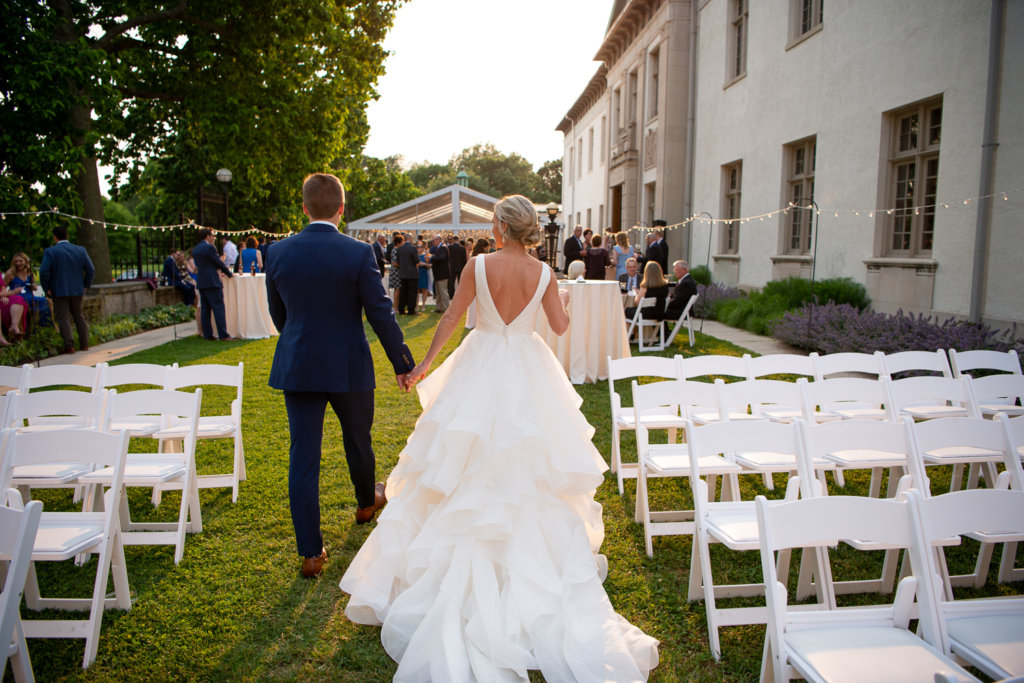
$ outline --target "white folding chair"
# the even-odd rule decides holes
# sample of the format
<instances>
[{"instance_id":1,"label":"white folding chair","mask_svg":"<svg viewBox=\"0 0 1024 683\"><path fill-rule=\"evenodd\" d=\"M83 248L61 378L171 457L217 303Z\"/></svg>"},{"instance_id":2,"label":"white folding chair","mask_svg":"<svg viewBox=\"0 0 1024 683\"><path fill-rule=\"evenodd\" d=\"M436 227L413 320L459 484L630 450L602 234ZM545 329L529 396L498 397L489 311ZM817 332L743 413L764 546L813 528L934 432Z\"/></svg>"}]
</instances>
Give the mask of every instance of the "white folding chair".
<instances>
[{"instance_id":1,"label":"white folding chair","mask_svg":"<svg viewBox=\"0 0 1024 683\"><path fill-rule=\"evenodd\" d=\"M655 478L690 477L689 450L687 444L650 444L647 428L641 423L637 428L638 468L635 519L644 525L645 551L653 558L653 536L693 534L693 510L680 509L651 511L649 480ZM687 410L686 401L708 402L714 400L715 386L703 382L669 381L640 385L634 379L632 387L634 409L638 414L668 405L681 405L682 410ZM743 470L740 466L719 456L702 459L698 464L702 474L711 477L723 476L723 499L738 499L738 483L735 476Z\"/></svg>"},{"instance_id":2,"label":"white folding chair","mask_svg":"<svg viewBox=\"0 0 1024 683\"><path fill-rule=\"evenodd\" d=\"M10 392L7 397L7 407L3 427L26 433L75 429L95 429L103 423L106 398L106 392L91 393L69 390L51 390L29 394ZM65 453L67 460L50 460L28 466L19 466L13 471L11 484L19 488L22 496L27 500L31 497L30 488L76 488L75 501L81 499L84 492L77 479L92 470L92 464L74 458L76 452L73 448Z\"/></svg>"},{"instance_id":3,"label":"white folding chair","mask_svg":"<svg viewBox=\"0 0 1024 683\"><path fill-rule=\"evenodd\" d=\"M9 434L0 476L0 490L5 491L10 487L13 468L31 466L66 458L67 452L74 452L77 459L94 467L109 468L111 488L103 498L102 511L74 512L43 512L32 553L33 566L29 568L25 591L26 606L31 610L54 609L88 611L89 618L82 620L29 619L22 621L26 638L85 638L85 650L81 666L87 668L96 656L104 608L130 609L131 601L119 522L128 439L127 433L112 434L91 430L57 430L41 432ZM97 571L91 598L45 598L41 596L34 563L40 561L67 561L83 553L98 553ZM22 507L22 498L16 491L8 492L8 505L18 508ZM113 578L114 598L106 597L108 576Z\"/></svg>"},{"instance_id":4,"label":"white folding chair","mask_svg":"<svg viewBox=\"0 0 1024 683\"><path fill-rule=\"evenodd\" d=\"M100 375L100 385L107 389L115 389L122 395L128 393L126 385L142 385L142 390L165 389L170 366L151 364L134 363L118 365L105 365ZM132 438L153 436L162 426L159 420L151 416L136 415L119 417L111 422L108 428L109 431L127 430Z\"/></svg>"},{"instance_id":5,"label":"white folding chair","mask_svg":"<svg viewBox=\"0 0 1024 683\"><path fill-rule=\"evenodd\" d=\"M758 550L759 546L754 502L739 500L716 502L707 482L702 479L698 463L707 462L719 457L729 459L732 453L765 450L797 454L801 446L795 423L748 422L735 423L725 422L694 428L692 424L687 424L689 481L693 494L695 516L688 595L690 601L704 598L711 651L717 662L721 656L719 629L725 626L766 623L766 610L762 607L719 608L715 598L725 598L763 595L764 584L715 584L710 557L710 543L720 543L734 551ZM786 500L796 499L801 478L794 477L789 480L785 496ZM782 561L787 568L779 573L788 574L788 553Z\"/></svg>"},{"instance_id":6,"label":"white folding chair","mask_svg":"<svg viewBox=\"0 0 1024 683\"><path fill-rule=\"evenodd\" d=\"M805 385L805 409L813 415L816 422L827 421L831 419L862 419L895 420L885 380L848 377L838 377L810 382Z\"/></svg>"},{"instance_id":7,"label":"white folding chair","mask_svg":"<svg viewBox=\"0 0 1024 683\"><path fill-rule=\"evenodd\" d=\"M95 394L100 391L99 380L104 365L86 366L63 364L47 366L36 367L25 365L22 384L19 388L20 393L29 394L32 390L47 387L78 387ZM62 416L52 414L36 416L29 420L29 425L61 425L78 428L91 426L72 416Z\"/></svg>"},{"instance_id":8,"label":"white folding chair","mask_svg":"<svg viewBox=\"0 0 1024 683\"><path fill-rule=\"evenodd\" d=\"M1014 464L1005 431L1001 424L977 418L942 418L915 423L909 418L902 418L910 426L913 440L911 456L908 460L909 471L913 479L913 487L927 497L931 495L930 481L925 470L926 466L971 464L973 471L979 464L988 470L987 479L1001 489L1010 485L1010 475L997 479L994 465L999 462ZM981 544L973 573L949 576L941 549L937 548L946 594L952 596L952 586L965 586L979 588L984 585L997 539L985 533L971 535ZM951 492L960 489L959 483L954 481ZM939 545L951 545L955 543L943 543Z\"/></svg>"},{"instance_id":9,"label":"white folding chair","mask_svg":"<svg viewBox=\"0 0 1024 683\"><path fill-rule=\"evenodd\" d=\"M6 576L0 596L0 678L3 678L8 660L16 681L33 681L34 677L20 616L20 605L42 510L42 502L30 501L22 511L0 505L0 559L7 563Z\"/></svg>"},{"instance_id":10,"label":"white folding chair","mask_svg":"<svg viewBox=\"0 0 1024 683\"><path fill-rule=\"evenodd\" d=\"M19 367L5 366L0 366L0 393L6 393L7 391L21 389L27 368L32 366L25 364Z\"/></svg>"},{"instance_id":11,"label":"white folding chair","mask_svg":"<svg viewBox=\"0 0 1024 683\"><path fill-rule=\"evenodd\" d=\"M695 337L692 319L690 312L697 299L697 295L693 294L680 315L677 320L676 319L668 336L664 343L663 348L671 346L679 330L684 326L688 329L689 346L692 348L695 344ZM672 321L665 321L666 324Z\"/></svg>"},{"instance_id":12,"label":"white folding chair","mask_svg":"<svg viewBox=\"0 0 1024 683\"><path fill-rule=\"evenodd\" d=\"M247 479L242 430L242 397L244 377L244 366L241 362L234 366L210 364L178 367L172 366L168 375L167 388L176 390L184 387L207 386L222 386L235 388L235 395L230 404L230 413L226 415L200 416L198 424L198 440L229 438L233 440L232 471L228 473L198 475L198 488L219 488L230 487L232 491L232 502L237 502L239 491L239 482ZM166 441L180 441L189 428L186 420L176 422L172 420L169 426L156 433L153 437Z\"/></svg>"},{"instance_id":13,"label":"white folding chair","mask_svg":"<svg viewBox=\"0 0 1024 683\"><path fill-rule=\"evenodd\" d=\"M913 545L915 520L911 506L902 498L898 501L845 496L821 497L773 503L758 495L756 505L768 616L761 679L778 683L800 677L810 681L832 682L891 681L932 683L937 673L953 672L963 680L978 680L937 649L939 627L933 587L924 577L925 554ZM792 548L824 548L845 537L859 537L882 545L910 547L914 576L903 578L892 604L849 607L799 611L789 605L786 586L780 582L774 554ZM910 620L916 617L923 640L909 631ZM829 581L830 569L827 565L821 574Z\"/></svg>"},{"instance_id":14,"label":"white folding chair","mask_svg":"<svg viewBox=\"0 0 1024 683\"><path fill-rule=\"evenodd\" d=\"M832 378L842 377L879 379L882 375L879 357L882 352L868 353L845 352L817 356L815 364L815 381Z\"/></svg>"},{"instance_id":15,"label":"white folding chair","mask_svg":"<svg viewBox=\"0 0 1024 683\"><path fill-rule=\"evenodd\" d=\"M995 421L1002 424L1006 435L1008 456L1002 476L1009 478L1009 485L1012 489L1024 491L1024 472L1021 465L1021 459L1024 455L1024 416L1011 418L1005 415L996 415ZM1005 544L1000 564L999 575L999 582L1024 581L1024 568L1015 568L1015 562L1017 547L1016 541Z\"/></svg>"},{"instance_id":16,"label":"white folding chair","mask_svg":"<svg viewBox=\"0 0 1024 683\"><path fill-rule=\"evenodd\" d=\"M953 377L958 378L964 374L978 369L991 370L1018 375L1022 375L1021 363L1016 350L1010 350L1006 352L1001 352L989 350L974 350L958 352L951 348L948 353Z\"/></svg>"},{"instance_id":17,"label":"white folding chair","mask_svg":"<svg viewBox=\"0 0 1024 683\"><path fill-rule=\"evenodd\" d=\"M635 332L639 352L648 351L659 351L665 348L665 332L664 323L661 319L647 318L643 317L643 308L648 307L654 307L657 303L657 299L653 297L645 297L636 305L636 311L629 327L630 334Z\"/></svg>"},{"instance_id":18,"label":"white folding chair","mask_svg":"<svg viewBox=\"0 0 1024 683\"><path fill-rule=\"evenodd\" d=\"M620 394L615 390L614 381L644 376L666 379L679 379L679 362L682 357L677 355L673 359L654 356L640 356L617 359L608 358L608 383L610 396L612 435L610 466L612 471L616 473L620 496L624 491L623 480L637 477L637 463L622 463L620 438L621 432L635 430L636 416L632 406L623 408ZM682 427L684 418L680 415L678 405L660 407L651 413L640 416L642 423L649 429L668 429L668 443L676 442L676 430Z\"/></svg>"},{"instance_id":19,"label":"white folding chair","mask_svg":"<svg viewBox=\"0 0 1024 683\"><path fill-rule=\"evenodd\" d=\"M908 372L925 372L938 373L940 377L949 378L953 377L945 350L940 349L933 351L906 351L889 354L879 352L875 353L880 363L880 373L892 380L894 375Z\"/></svg>"},{"instance_id":20,"label":"white folding chair","mask_svg":"<svg viewBox=\"0 0 1024 683\"><path fill-rule=\"evenodd\" d=\"M906 415L918 420L931 419L939 417L980 417L971 390L971 378L967 376L956 379L950 377L918 376L889 381L888 388L897 417Z\"/></svg>"},{"instance_id":21,"label":"white folding chair","mask_svg":"<svg viewBox=\"0 0 1024 683\"><path fill-rule=\"evenodd\" d=\"M732 378L737 381L748 379L748 369L747 365L750 355L737 356L713 355L696 356L682 359L680 365L680 379L687 380L692 380L699 377L704 377L712 381L716 379ZM693 408L687 416L702 425L700 416L713 420L719 413L719 407L716 394L716 399L714 403L704 405L692 404Z\"/></svg>"},{"instance_id":22,"label":"white folding chair","mask_svg":"<svg viewBox=\"0 0 1024 683\"><path fill-rule=\"evenodd\" d=\"M978 409L982 415L990 417L1000 413L1013 416L1018 415L1024 415L1024 376L1016 374L996 374L972 379L970 383Z\"/></svg>"},{"instance_id":23,"label":"white folding chair","mask_svg":"<svg viewBox=\"0 0 1024 683\"><path fill-rule=\"evenodd\" d=\"M909 425L905 423L867 420L844 420L817 424L807 423L802 425L804 453L813 461L824 458L847 470L871 469L868 497L877 498L880 494L882 470L889 468L887 492L889 498L895 497L899 489L899 482L908 467L908 458L912 457L913 443ZM879 592L888 593L893 590L898 568L899 546L874 546L854 537L841 539L856 550L886 550L881 578L833 582L833 589L840 593ZM797 597L802 598L812 594L809 571L815 568L802 565Z\"/></svg>"},{"instance_id":24,"label":"white folding chair","mask_svg":"<svg viewBox=\"0 0 1024 683\"><path fill-rule=\"evenodd\" d=\"M176 522L135 522L131 520L126 493L122 490L122 532L125 545L174 545L174 563L178 564L183 556L186 533L202 532L201 510L196 478L195 457L196 432L203 390L197 389L193 394L168 390L143 390L119 394L114 390L109 390L107 417L108 424L125 415L154 415L160 417L165 426L172 421L187 420L189 427L184 434L184 452L174 453L170 452L129 454L123 477L125 487L161 487L166 490L181 490L182 494ZM110 467L79 477L81 483L110 486L115 473Z\"/></svg>"},{"instance_id":25,"label":"white folding chair","mask_svg":"<svg viewBox=\"0 0 1024 683\"><path fill-rule=\"evenodd\" d=\"M944 653L958 658L996 680L1024 675L1024 596L966 599L957 600L936 590L941 642ZM1007 540L1024 541L1024 491L988 490L967 490L931 497L924 497L919 490L908 492L911 500L920 512L915 543L921 550L928 550L937 539L956 534L971 535L977 532L999 535ZM928 566L926 575L937 578L940 572L932 554L924 552Z\"/></svg>"}]
</instances>

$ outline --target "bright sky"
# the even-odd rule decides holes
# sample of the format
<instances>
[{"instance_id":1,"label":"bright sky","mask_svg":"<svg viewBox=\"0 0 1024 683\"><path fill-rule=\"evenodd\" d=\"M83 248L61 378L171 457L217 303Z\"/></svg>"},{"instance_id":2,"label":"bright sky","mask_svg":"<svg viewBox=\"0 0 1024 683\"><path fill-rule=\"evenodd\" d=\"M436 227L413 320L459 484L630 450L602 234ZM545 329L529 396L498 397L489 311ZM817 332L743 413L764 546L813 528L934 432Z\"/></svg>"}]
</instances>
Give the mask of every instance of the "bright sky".
<instances>
[{"instance_id":1,"label":"bright sky","mask_svg":"<svg viewBox=\"0 0 1024 683\"><path fill-rule=\"evenodd\" d=\"M475 144L490 142L504 154L519 153L535 167L562 156L562 134L554 130L600 65L592 60L604 36L613 0L412 0L399 8L394 25L383 45L392 53L386 62L386 73L378 83L379 100L370 104L368 113L371 131L365 154L380 158L401 154L406 165L419 162L446 163L450 157Z\"/></svg>"}]
</instances>

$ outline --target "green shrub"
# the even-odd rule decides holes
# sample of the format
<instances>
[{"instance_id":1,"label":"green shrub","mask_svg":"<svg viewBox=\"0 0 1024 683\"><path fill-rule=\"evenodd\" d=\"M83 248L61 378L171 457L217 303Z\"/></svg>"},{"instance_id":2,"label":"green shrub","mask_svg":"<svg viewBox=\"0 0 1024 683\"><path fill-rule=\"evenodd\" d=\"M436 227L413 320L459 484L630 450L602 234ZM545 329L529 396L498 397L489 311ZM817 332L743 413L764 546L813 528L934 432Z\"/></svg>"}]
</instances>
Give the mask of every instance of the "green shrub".
<instances>
[{"instance_id":1,"label":"green shrub","mask_svg":"<svg viewBox=\"0 0 1024 683\"><path fill-rule=\"evenodd\" d=\"M848 304L863 311L870 303L865 287L850 278L835 278L817 281L812 284L810 280L797 277L790 277L785 279L768 282L762 292L768 296L778 297L786 301L787 310L794 310L816 300L821 303L832 302L838 304Z\"/></svg>"},{"instance_id":2,"label":"green shrub","mask_svg":"<svg viewBox=\"0 0 1024 683\"><path fill-rule=\"evenodd\" d=\"M689 271L692 278L699 284L709 286L712 282L711 271L706 265L699 265L694 267Z\"/></svg>"},{"instance_id":3,"label":"green shrub","mask_svg":"<svg viewBox=\"0 0 1024 683\"><path fill-rule=\"evenodd\" d=\"M725 324L747 330L755 334L764 335L770 334L770 322L781 318L788 309L787 302L783 297L776 295L767 295L758 291L753 291L749 296L720 302L716 309L717 319Z\"/></svg>"}]
</instances>

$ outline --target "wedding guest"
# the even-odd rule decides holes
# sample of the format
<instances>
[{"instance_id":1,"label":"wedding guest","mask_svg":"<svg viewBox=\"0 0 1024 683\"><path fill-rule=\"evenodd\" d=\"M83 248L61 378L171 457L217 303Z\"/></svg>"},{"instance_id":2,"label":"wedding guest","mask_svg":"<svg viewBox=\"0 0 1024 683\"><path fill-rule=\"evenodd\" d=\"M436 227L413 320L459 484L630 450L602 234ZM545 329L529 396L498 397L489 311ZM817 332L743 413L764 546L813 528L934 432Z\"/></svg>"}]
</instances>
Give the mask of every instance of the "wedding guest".
<instances>
[{"instance_id":1,"label":"wedding guest","mask_svg":"<svg viewBox=\"0 0 1024 683\"><path fill-rule=\"evenodd\" d=\"M605 267L614 263L608 250L602 246L602 235L593 235L591 239L591 245L583 256L585 267L585 278L593 280L605 280Z\"/></svg>"},{"instance_id":2,"label":"wedding guest","mask_svg":"<svg viewBox=\"0 0 1024 683\"><path fill-rule=\"evenodd\" d=\"M616 269L616 278L620 278L626 271L626 262L631 258L635 258L635 253L632 246L629 245L627 232L619 232L615 234L615 246L613 247Z\"/></svg>"},{"instance_id":3,"label":"wedding guest","mask_svg":"<svg viewBox=\"0 0 1024 683\"><path fill-rule=\"evenodd\" d=\"M400 291L398 312L410 315L416 315L417 292L419 281L419 261L418 248L410 240L399 243L395 250L395 264L400 276Z\"/></svg>"},{"instance_id":4,"label":"wedding guest","mask_svg":"<svg viewBox=\"0 0 1024 683\"><path fill-rule=\"evenodd\" d=\"M624 273L618 277L622 291L627 292L636 291L639 285L640 278L639 275L639 265L636 258L630 258L626 260Z\"/></svg>"},{"instance_id":5,"label":"wedding guest","mask_svg":"<svg viewBox=\"0 0 1024 683\"><path fill-rule=\"evenodd\" d=\"M8 330L8 335L15 341L19 340L24 334L25 315L28 308L27 303L22 296L23 286L16 286L6 281L4 276L0 276L0 329L6 326ZM0 346L9 346L9 343L0 331Z\"/></svg>"},{"instance_id":6,"label":"wedding guest","mask_svg":"<svg viewBox=\"0 0 1024 683\"><path fill-rule=\"evenodd\" d=\"M240 252L241 262L241 270L244 274L253 272L253 267L255 264L255 273L263 273L263 261L262 256L257 248L256 238L250 236L246 240L246 247Z\"/></svg>"},{"instance_id":7,"label":"wedding guest","mask_svg":"<svg viewBox=\"0 0 1024 683\"><path fill-rule=\"evenodd\" d=\"M633 305L625 309L626 318L631 319L635 313L640 301L645 298L656 298L655 304L644 308L642 312L643 317L649 319L658 319L663 313L665 305L665 300L668 295L669 283L665 278L660 266L656 261L648 261L644 268L644 275L633 301Z\"/></svg>"},{"instance_id":8,"label":"wedding guest","mask_svg":"<svg viewBox=\"0 0 1024 683\"><path fill-rule=\"evenodd\" d=\"M192 251L193 258L197 268L196 280L201 303L200 319L203 337L208 340L214 340L211 314L216 325L219 340L226 341L234 340L227 331L223 295L223 285L221 281L221 272L230 278L232 273L226 262L217 256L212 231L208 228L201 228L198 233L199 241Z\"/></svg>"},{"instance_id":9,"label":"wedding guest","mask_svg":"<svg viewBox=\"0 0 1024 683\"><path fill-rule=\"evenodd\" d=\"M433 239L430 251L430 260L431 268L434 279L435 311L443 314L447 309L450 301L448 295L447 282L450 276L450 258L447 246L444 242L442 237L439 233Z\"/></svg>"},{"instance_id":10,"label":"wedding guest","mask_svg":"<svg viewBox=\"0 0 1024 683\"><path fill-rule=\"evenodd\" d=\"M70 320L74 320L79 339L80 348L86 351L89 347L89 326L83 314L81 306L85 289L91 286L95 269L84 247L73 245L67 240L68 230L66 225L58 225L52 229L54 246L45 249L40 271L40 279L44 290L53 298L55 315L64 344L64 353L75 353Z\"/></svg>"},{"instance_id":11,"label":"wedding guest","mask_svg":"<svg viewBox=\"0 0 1024 683\"><path fill-rule=\"evenodd\" d=\"M476 241L471 255L476 256L481 254L485 254L490 252L490 246L486 239L481 238Z\"/></svg>"},{"instance_id":12,"label":"wedding guest","mask_svg":"<svg viewBox=\"0 0 1024 683\"><path fill-rule=\"evenodd\" d=\"M392 299L394 309L399 313L403 312L402 306L403 302L402 296L398 249L405 241L404 237L398 233L394 233L390 246L390 251L389 262L390 266L388 282L388 290Z\"/></svg>"},{"instance_id":13,"label":"wedding guest","mask_svg":"<svg viewBox=\"0 0 1024 683\"><path fill-rule=\"evenodd\" d=\"M233 269L237 262L239 252L237 247L230 238L224 238L223 244L222 259L225 264L229 269Z\"/></svg>"},{"instance_id":14,"label":"wedding guest","mask_svg":"<svg viewBox=\"0 0 1024 683\"><path fill-rule=\"evenodd\" d=\"M497 241L493 238L489 238L488 241L489 249L489 253L493 253L497 251Z\"/></svg>"},{"instance_id":15,"label":"wedding guest","mask_svg":"<svg viewBox=\"0 0 1024 683\"><path fill-rule=\"evenodd\" d=\"M430 293L430 265L427 261L427 254L425 249L421 244L417 248L419 263L418 291L419 295L419 306L418 310L421 312L426 312L427 301Z\"/></svg>"},{"instance_id":16,"label":"wedding guest","mask_svg":"<svg viewBox=\"0 0 1024 683\"><path fill-rule=\"evenodd\" d=\"M577 259L577 260L571 262L567 268L566 277L569 279L574 280L585 274L586 266L582 260Z\"/></svg>"},{"instance_id":17,"label":"wedding guest","mask_svg":"<svg viewBox=\"0 0 1024 683\"><path fill-rule=\"evenodd\" d=\"M20 295L25 301L28 313L34 313L38 315L38 323L42 325L52 325L50 303L44 295L36 295L35 291L38 281L32 267L31 260L25 252L16 252L12 258L11 266L3 276L3 283L12 290L21 289Z\"/></svg>"},{"instance_id":18,"label":"wedding guest","mask_svg":"<svg viewBox=\"0 0 1024 683\"><path fill-rule=\"evenodd\" d=\"M587 227L583 232L583 242L585 248L589 248L592 244L593 230Z\"/></svg>"},{"instance_id":19,"label":"wedding guest","mask_svg":"<svg viewBox=\"0 0 1024 683\"><path fill-rule=\"evenodd\" d=\"M173 257L174 265L174 274L173 285L180 293L184 304L195 307L196 300L194 270L190 269L189 264L189 260L183 252L177 249Z\"/></svg>"},{"instance_id":20,"label":"wedding guest","mask_svg":"<svg viewBox=\"0 0 1024 683\"><path fill-rule=\"evenodd\" d=\"M662 318L672 320L678 319L692 296L697 294L697 284L689 272L688 262L684 260L678 260L673 263L673 269L677 282L667 303Z\"/></svg>"},{"instance_id":21,"label":"wedding guest","mask_svg":"<svg viewBox=\"0 0 1024 683\"><path fill-rule=\"evenodd\" d=\"M385 265L385 251L387 244L387 239L385 235L381 234L373 241L373 249L378 268L383 278L386 274Z\"/></svg>"},{"instance_id":22,"label":"wedding guest","mask_svg":"<svg viewBox=\"0 0 1024 683\"><path fill-rule=\"evenodd\" d=\"M652 234L654 236L645 254L645 261L656 261L659 265L663 273L668 273L668 247L664 239L664 229L665 221L661 220L655 220L655 226L662 226L655 229Z\"/></svg>"},{"instance_id":23,"label":"wedding guest","mask_svg":"<svg viewBox=\"0 0 1024 683\"><path fill-rule=\"evenodd\" d=\"M581 258L581 252L584 247L584 243L582 238L583 232L582 226L578 225L574 228L573 233L564 243L563 250L565 269L573 262Z\"/></svg>"},{"instance_id":24,"label":"wedding guest","mask_svg":"<svg viewBox=\"0 0 1024 683\"><path fill-rule=\"evenodd\" d=\"M467 253L465 248L454 235L449 234L447 239L450 262L450 277L448 283L448 290L449 300L453 297L464 267L467 261Z\"/></svg>"}]
</instances>

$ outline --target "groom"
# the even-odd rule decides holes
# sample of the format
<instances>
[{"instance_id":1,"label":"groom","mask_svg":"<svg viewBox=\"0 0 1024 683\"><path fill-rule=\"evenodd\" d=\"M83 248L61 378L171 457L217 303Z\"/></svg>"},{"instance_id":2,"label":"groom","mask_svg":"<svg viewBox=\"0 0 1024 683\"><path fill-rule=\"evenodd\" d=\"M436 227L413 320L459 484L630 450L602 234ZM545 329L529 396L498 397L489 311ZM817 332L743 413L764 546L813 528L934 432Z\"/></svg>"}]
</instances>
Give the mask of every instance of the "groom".
<instances>
[{"instance_id":1,"label":"groom","mask_svg":"<svg viewBox=\"0 0 1024 683\"><path fill-rule=\"evenodd\" d=\"M327 173L307 176L302 188L303 212L312 220L300 233L272 245L268 250L266 282L270 313L280 334L269 379L270 387L283 390L290 432L289 500L299 554L303 556L302 574L310 579L320 574L327 556L320 527L319 478L324 417L328 402L340 421L346 458L357 498L356 523L367 523L386 502L383 483L375 483L375 458L371 443L371 428L374 412L374 367L363 325L364 312L393 366L400 387L408 391L408 373L415 364L398 325L371 246L340 233L337 227L344 210L344 190L338 178Z\"/></svg>"}]
</instances>

